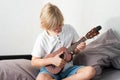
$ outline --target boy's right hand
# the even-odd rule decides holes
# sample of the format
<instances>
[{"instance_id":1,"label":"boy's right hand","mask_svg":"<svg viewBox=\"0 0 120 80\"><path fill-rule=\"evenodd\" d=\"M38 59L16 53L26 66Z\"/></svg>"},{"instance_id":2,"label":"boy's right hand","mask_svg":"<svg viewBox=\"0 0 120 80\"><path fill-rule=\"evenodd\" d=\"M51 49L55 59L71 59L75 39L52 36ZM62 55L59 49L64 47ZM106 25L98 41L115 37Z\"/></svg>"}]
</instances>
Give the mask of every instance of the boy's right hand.
<instances>
[{"instance_id":1,"label":"boy's right hand","mask_svg":"<svg viewBox=\"0 0 120 80\"><path fill-rule=\"evenodd\" d=\"M52 64L58 67L63 67L64 66L66 62L65 63L64 59L60 58L60 55L63 54L63 51L62 51L53 57L52 58Z\"/></svg>"}]
</instances>

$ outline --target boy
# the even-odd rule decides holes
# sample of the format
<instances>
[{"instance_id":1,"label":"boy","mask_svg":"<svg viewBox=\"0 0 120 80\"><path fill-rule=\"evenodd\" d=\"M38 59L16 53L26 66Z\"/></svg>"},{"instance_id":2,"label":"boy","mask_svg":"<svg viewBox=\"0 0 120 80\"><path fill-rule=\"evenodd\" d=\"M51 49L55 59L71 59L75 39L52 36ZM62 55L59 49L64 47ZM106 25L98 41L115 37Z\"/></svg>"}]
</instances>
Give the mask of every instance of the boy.
<instances>
[{"instance_id":1,"label":"boy","mask_svg":"<svg viewBox=\"0 0 120 80\"><path fill-rule=\"evenodd\" d=\"M40 16L41 24L41 28L45 31L39 35L34 46L32 53L31 52L32 56L31 64L36 67L41 67L40 71L36 79L37 80L89 80L95 76L95 72L96 73L94 68L90 66L76 66L72 64L72 61L68 63L61 58L60 59L60 55L64 52L62 51L53 57L47 58L43 58L47 55L51 53L51 54L59 49L59 48L64 47L68 48L70 46L79 39L79 37L77 33L74 28L70 25L65 24L63 23L64 19L62 14L58 7L50 3L47 3L42 9L42 11ZM46 70L45 66L50 64L55 65L55 66L60 67L64 64L65 64L65 66L63 70L58 74L53 74ZM86 43L85 42L81 42L76 48L74 52L76 54L82 50L86 47Z\"/></svg>"}]
</instances>

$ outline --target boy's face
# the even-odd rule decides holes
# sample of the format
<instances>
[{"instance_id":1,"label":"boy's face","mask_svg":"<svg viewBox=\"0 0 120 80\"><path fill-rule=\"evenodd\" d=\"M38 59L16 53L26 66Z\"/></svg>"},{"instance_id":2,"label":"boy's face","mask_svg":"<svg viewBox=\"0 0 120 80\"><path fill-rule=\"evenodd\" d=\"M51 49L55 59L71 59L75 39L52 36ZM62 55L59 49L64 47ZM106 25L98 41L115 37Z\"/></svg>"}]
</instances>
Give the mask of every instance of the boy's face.
<instances>
[{"instance_id":1,"label":"boy's face","mask_svg":"<svg viewBox=\"0 0 120 80\"><path fill-rule=\"evenodd\" d=\"M62 27L63 27L61 24L60 26L52 30L48 30L49 35L57 35L62 31Z\"/></svg>"}]
</instances>

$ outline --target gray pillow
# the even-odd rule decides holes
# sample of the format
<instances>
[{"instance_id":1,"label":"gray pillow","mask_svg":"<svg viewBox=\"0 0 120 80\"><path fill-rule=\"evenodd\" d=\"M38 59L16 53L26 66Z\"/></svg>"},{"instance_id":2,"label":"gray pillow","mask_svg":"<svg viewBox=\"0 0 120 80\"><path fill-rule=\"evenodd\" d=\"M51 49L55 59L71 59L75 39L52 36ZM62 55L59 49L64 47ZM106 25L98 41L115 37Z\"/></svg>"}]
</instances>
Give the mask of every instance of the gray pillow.
<instances>
[{"instance_id":1,"label":"gray pillow","mask_svg":"<svg viewBox=\"0 0 120 80\"><path fill-rule=\"evenodd\" d=\"M0 80L35 80L35 79L37 75L39 70L31 66L30 60L22 59L14 59L12 60L1 60L0 63Z\"/></svg>"},{"instance_id":2,"label":"gray pillow","mask_svg":"<svg viewBox=\"0 0 120 80\"><path fill-rule=\"evenodd\" d=\"M113 67L117 69L120 69L120 56L117 56L113 58L112 57L111 62Z\"/></svg>"},{"instance_id":3,"label":"gray pillow","mask_svg":"<svg viewBox=\"0 0 120 80\"><path fill-rule=\"evenodd\" d=\"M95 40L91 42L91 43L86 46L85 50L81 52L81 53L76 56L75 55L74 61L74 65L88 65L86 66L90 65L94 67L95 67L96 71L97 71L97 75L101 74L103 68L108 67L111 65L110 60L114 57L120 55L120 42L114 33L112 29L110 29L104 33L99 37Z\"/></svg>"}]
</instances>

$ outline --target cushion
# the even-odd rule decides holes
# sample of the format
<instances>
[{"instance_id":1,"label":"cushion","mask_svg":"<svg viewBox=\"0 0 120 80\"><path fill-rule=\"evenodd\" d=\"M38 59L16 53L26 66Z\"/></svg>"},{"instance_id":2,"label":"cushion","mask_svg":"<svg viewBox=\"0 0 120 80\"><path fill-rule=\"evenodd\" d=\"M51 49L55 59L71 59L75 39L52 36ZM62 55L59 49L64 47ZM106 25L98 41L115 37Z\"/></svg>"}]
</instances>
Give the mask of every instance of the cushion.
<instances>
[{"instance_id":1,"label":"cushion","mask_svg":"<svg viewBox=\"0 0 120 80\"><path fill-rule=\"evenodd\" d=\"M113 67L117 69L120 69L120 56L116 56L112 58L111 61Z\"/></svg>"},{"instance_id":2,"label":"cushion","mask_svg":"<svg viewBox=\"0 0 120 80\"><path fill-rule=\"evenodd\" d=\"M79 54L76 56L75 55L74 61L74 65L87 65L87 66L89 65L95 67L96 70L98 75L101 74L103 68L108 67L111 65L111 59L116 56L120 55L120 42L114 33L112 29L110 29L108 30L100 36L95 40L88 44L84 50Z\"/></svg>"},{"instance_id":3,"label":"cushion","mask_svg":"<svg viewBox=\"0 0 120 80\"><path fill-rule=\"evenodd\" d=\"M37 75L39 70L31 66L30 60L22 59L14 59L12 60L1 60L0 63L0 80L35 80L35 79Z\"/></svg>"}]
</instances>

